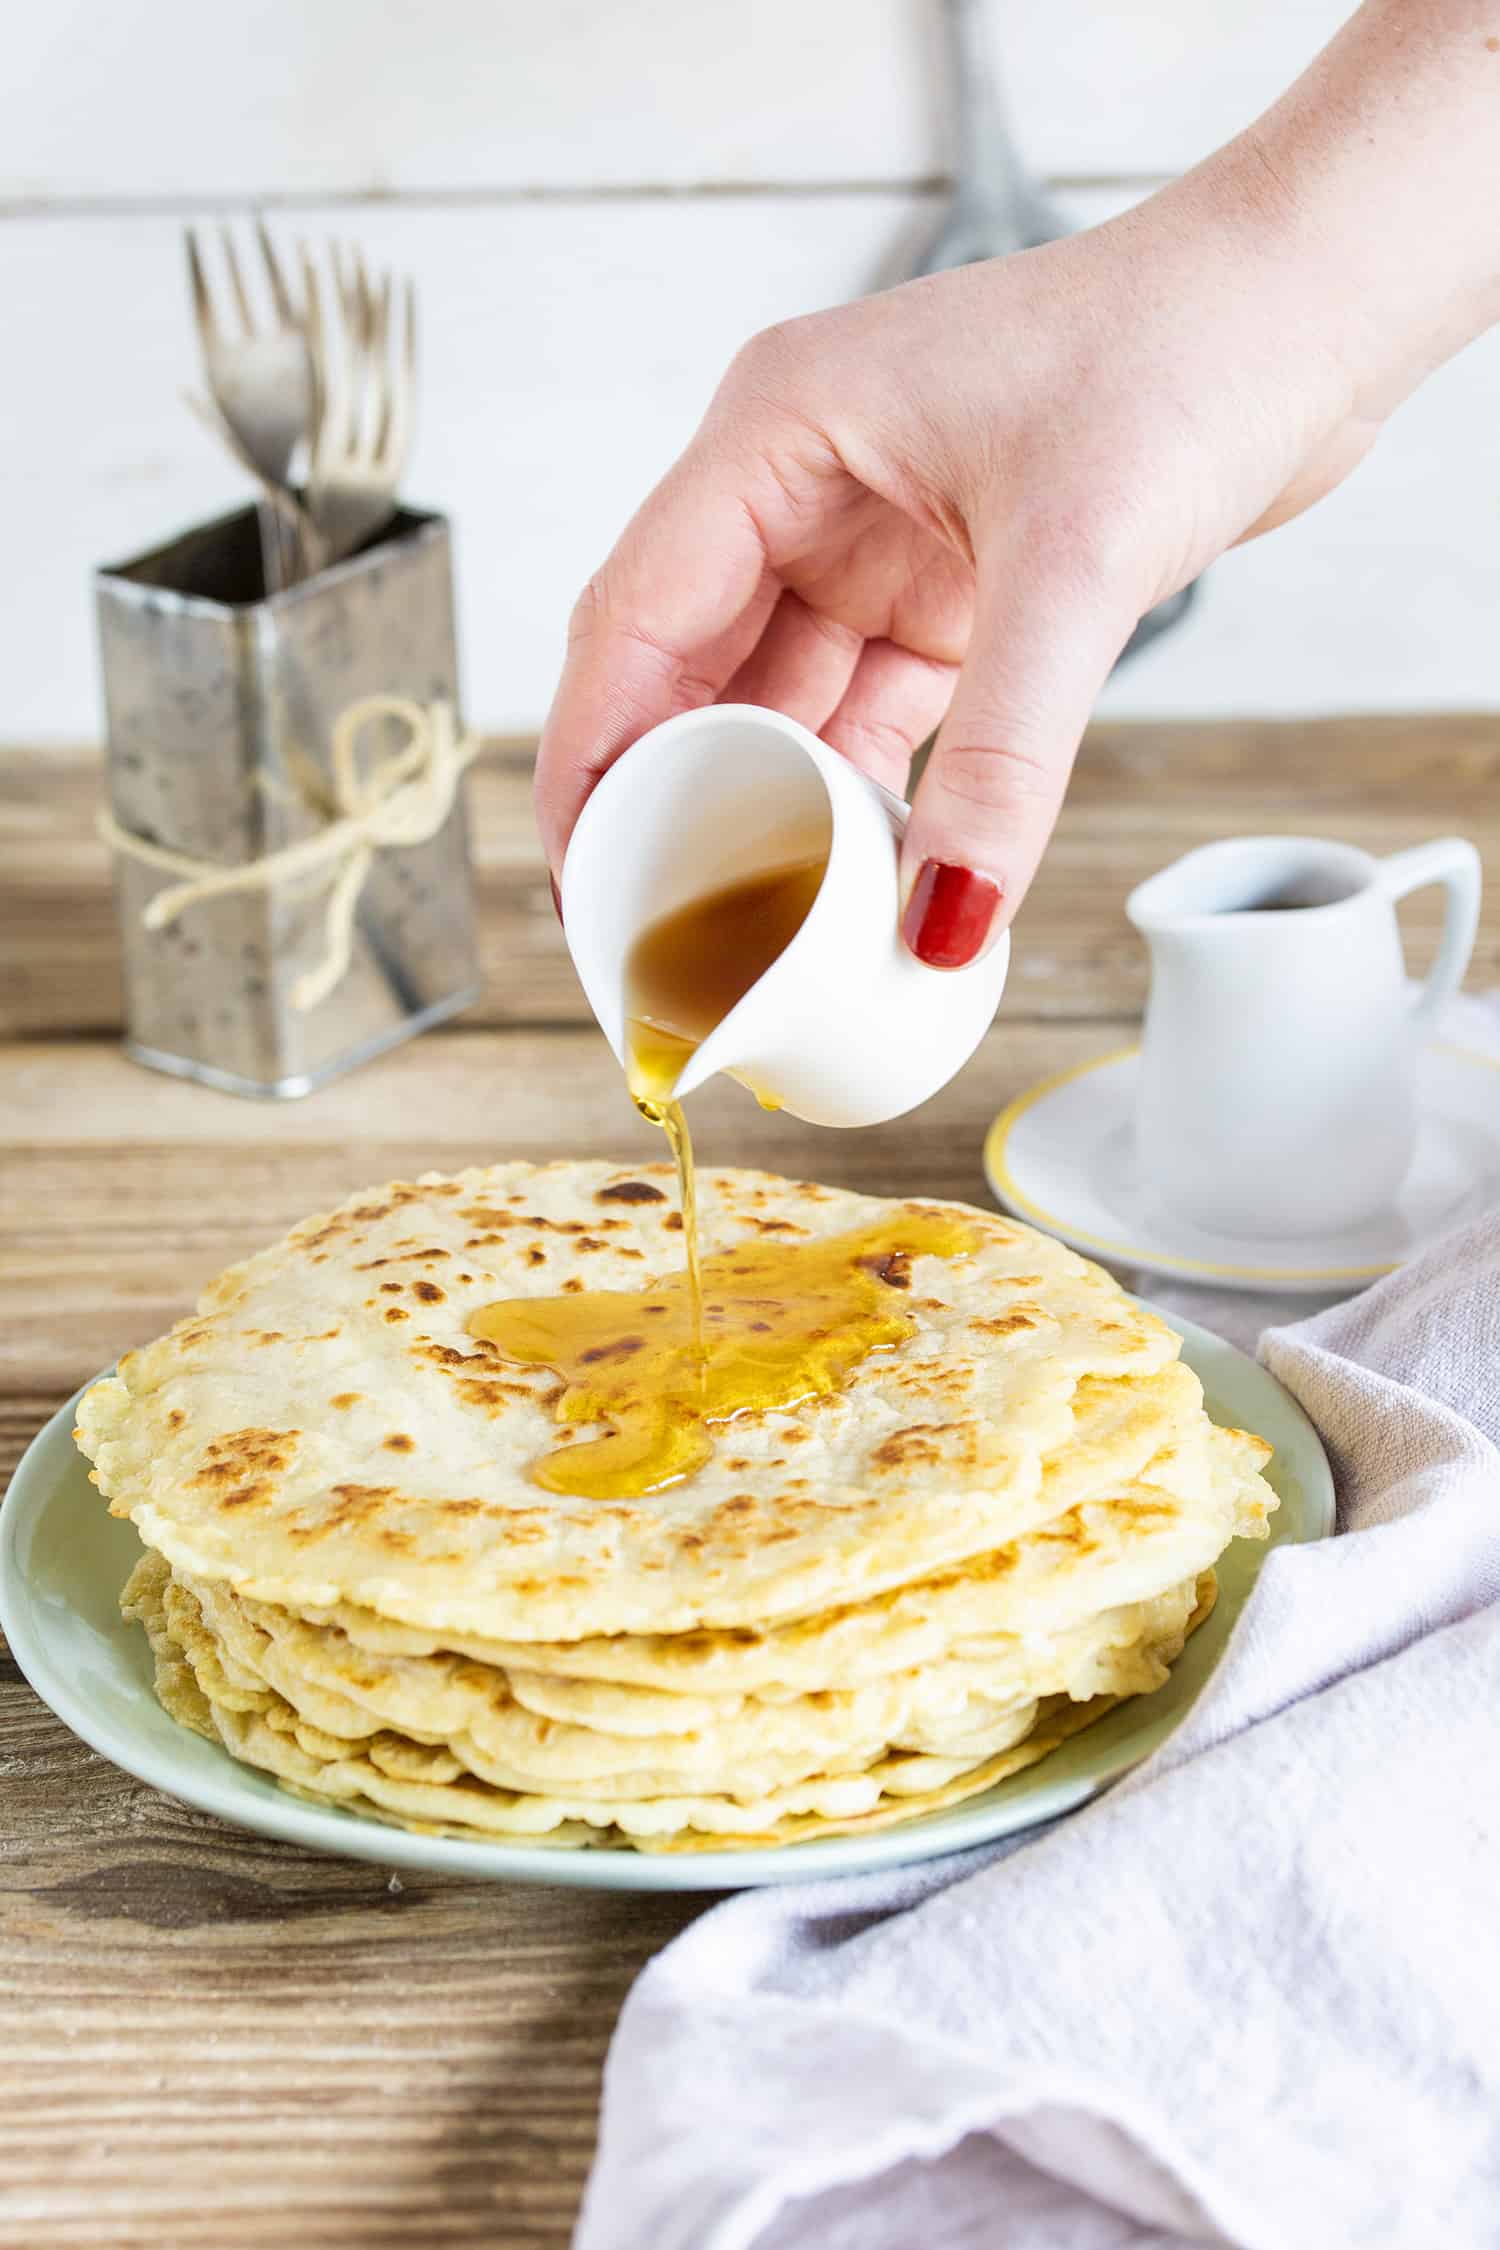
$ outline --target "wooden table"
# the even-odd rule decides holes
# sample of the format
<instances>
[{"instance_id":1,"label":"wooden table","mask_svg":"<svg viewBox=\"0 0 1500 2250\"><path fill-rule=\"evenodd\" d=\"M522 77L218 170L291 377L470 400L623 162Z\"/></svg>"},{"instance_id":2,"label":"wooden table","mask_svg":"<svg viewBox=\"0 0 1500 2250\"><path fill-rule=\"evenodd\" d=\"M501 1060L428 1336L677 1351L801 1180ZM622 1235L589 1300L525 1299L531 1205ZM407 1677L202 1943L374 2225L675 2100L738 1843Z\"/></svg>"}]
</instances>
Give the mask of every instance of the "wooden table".
<instances>
[{"instance_id":1,"label":"wooden table","mask_svg":"<svg viewBox=\"0 0 1500 2250\"><path fill-rule=\"evenodd\" d=\"M242 1835L133 1783L72 1739L0 1654L0 2016L6 2045L0 2123L0 2243L236 2250L286 2245L483 2244L486 2250L557 2250L566 2242L591 2149L600 2069L612 2021L635 1970L703 1904L402 1877ZM107 866L90 828L99 770L92 754L13 751L0 766L0 1470L84 1377L177 1317L216 1270L362 1182L509 1156L656 1151L585 1011L555 924L531 831L525 747L502 744L473 777L486 955L487 995L468 1017L296 1106L259 1107L149 1074L118 1052L118 970ZM1128 885L1189 846L1227 832L1313 829L1383 851L1458 829L1500 860L1500 718L1098 728L1088 742L1058 839L1023 919L1002 1019L962 1078L917 1116L862 1134L825 1133L761 1113L731 1087L704 1091L694 1129L708 1159L746 1161L879 1191L982 1197L981 1137L996 1108L1028 1082L1127 1038L1142 1001L1143 961L1120 909ZM1426 961L1440 908L1431 892L1405 910L1414 962ZM1500 900L1486 915L1473 982L1500 983Z\"/></svg>"}]
</instances>

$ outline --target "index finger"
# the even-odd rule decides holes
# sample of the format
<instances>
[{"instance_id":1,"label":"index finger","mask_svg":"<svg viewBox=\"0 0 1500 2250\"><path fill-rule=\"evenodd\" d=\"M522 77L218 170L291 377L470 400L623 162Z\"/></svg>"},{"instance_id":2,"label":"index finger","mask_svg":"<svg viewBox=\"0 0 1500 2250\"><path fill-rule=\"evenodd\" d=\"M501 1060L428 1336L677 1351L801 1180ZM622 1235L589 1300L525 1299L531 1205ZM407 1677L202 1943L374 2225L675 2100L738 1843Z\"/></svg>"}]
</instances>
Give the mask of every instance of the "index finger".
<instances>
[{"instance_id":1,"label":"index finger","mask_svg":"<svg viewBox=\"0 0 1500 2250\"><path fill-rule=\"evenodd\" d=\"M672 715L713 702L756 643L779 593L751 510L725 464L697 459L685 455L643 505L573 611L563 673L540 740L535 782L537 820L548 861L556 878L577 816L598 779L643 733Z\"/></svg>"}]
</instances>

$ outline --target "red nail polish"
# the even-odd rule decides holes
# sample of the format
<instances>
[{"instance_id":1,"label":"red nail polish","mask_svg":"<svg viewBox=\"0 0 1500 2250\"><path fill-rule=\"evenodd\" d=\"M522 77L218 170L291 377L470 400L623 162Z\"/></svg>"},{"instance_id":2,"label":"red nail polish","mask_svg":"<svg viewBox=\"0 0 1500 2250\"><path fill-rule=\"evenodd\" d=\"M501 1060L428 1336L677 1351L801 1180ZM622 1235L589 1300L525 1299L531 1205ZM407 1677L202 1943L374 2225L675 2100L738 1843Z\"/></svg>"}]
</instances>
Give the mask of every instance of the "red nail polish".
<instances>
[{"instance_id":1,"label":"red nail polish","mask_svg":"<svg viewBox=\"0 0 1500 2250\"><path fill-rule=\"evenodd\" d=\"M559 887L555 878L549 876L549 881L552 900L559 924L563 923L562 905Z\"/></svg>"},{"instance_id":2,"label":"red nail polish","mask_svg":"<svg viewBox=\"0 0 1500 2250\"><path fill-rule=\"evenodd\" d=\"M915 956L929 966L953 970L969 965L983 949L1001 903L1002 891L996 882L966 867L929 859L924 863L914 884L902 921L902 937Z\"/></svg>"}]
</instances>

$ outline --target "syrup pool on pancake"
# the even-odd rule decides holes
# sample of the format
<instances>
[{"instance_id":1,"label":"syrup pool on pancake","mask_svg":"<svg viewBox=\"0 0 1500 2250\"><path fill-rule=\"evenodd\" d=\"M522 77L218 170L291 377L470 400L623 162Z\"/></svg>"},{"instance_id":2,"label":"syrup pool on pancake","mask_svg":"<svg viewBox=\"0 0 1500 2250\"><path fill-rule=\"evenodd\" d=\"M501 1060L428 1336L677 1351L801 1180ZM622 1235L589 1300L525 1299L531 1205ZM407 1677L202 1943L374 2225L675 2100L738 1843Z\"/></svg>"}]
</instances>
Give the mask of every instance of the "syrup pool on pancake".
<instances>
[{"instance_id":1,"label":"syrup pool on pancake","mask_svg":"<svg viewBox=\"0 0 1500 2250\"><path fill-rule=\"evenodd\" d=\"M641 1113L664 1129L676 1160L686 1253L685 1272L644 1290L505 1300L480 1309L469 1328L516 1363L549 1366L563 1381L555 1417L567 1429L604 1423L605 1434L560 1446L533 1465L532 1476L547 1489L603 1499L636 1496L691 1476L713 1453L712 1429L742 1413L783 1408L840 1387L871 1351L896 1345L914 1331L900 1300L913 1255L963 1256L971 1246L971 1230L950 1217L914 1211L880 1227L804 1244L752 1242L701 1258L692 1141L675 1089L695 1050L778 957L801 927L822 883L826 857L804 856L742 877L657 919L640 934L627 961L628 1086Z\"/></svg>"}]
</instances>

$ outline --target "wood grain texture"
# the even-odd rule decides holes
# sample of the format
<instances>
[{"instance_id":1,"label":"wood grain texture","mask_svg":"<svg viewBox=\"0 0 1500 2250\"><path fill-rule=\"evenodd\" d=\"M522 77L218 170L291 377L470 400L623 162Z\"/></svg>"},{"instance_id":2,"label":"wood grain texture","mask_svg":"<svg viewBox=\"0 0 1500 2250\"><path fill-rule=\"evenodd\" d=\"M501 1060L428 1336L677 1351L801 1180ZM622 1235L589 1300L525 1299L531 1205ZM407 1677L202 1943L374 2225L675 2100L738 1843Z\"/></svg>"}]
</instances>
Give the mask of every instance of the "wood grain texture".
<instances>
[{"instance_id":1,"label":"wood grain texture","mask_svg":"<svg viewBox=\"0 0 1500 2250\"><path fill-rule=\"evenodd\" d=\"M600 2069L615 2014L635 1972L702 1904L408 1878L262 1841L171 1803L100 1761L49 1715L0 1650L0 2022L5 2025L6 2099L0 2106L0 2244L20 2250L379 2250L382 2245L565 2250L592 2148ZM221 1266L366 1181L507 1156L656 1150L578 996L545 891L530 824L526 750L502 746L475 779L488 989L473 1022L397 1052L303 1103L268 1109L140 1071L114 1044L119 998L106 864L88 829L98 764L90 755L0 754L0 955L6 1044L0 1060L0 1475L79 1381L180 1314ZM1456 719L1196 728L1101 727L1090 737L1055 849L1026 914L1002 1018L965 1073L920 1114L863 1134L818 1133L716 1084L694 1100L702 1160L760 1163L870 1190L984 1197L979 1148L989 1117L1020 1087L1132 1037L1143 969L1120 907L1127 885L1189 844L1237 830L1322 829L1386 850L1455 828L1473 835L1500 873L1500 721ZM1475 982L1500 982L1500 917L1488 909ZM1413 958L1431 942L1436 903L1413 902Z\"/></svg>"},{"instance_id":2,"label":"wood grain texture","mask_svg":"<svg viewBox=\"0 0 1500 2250\"><path fill-rule=\"evenodd\" d=\"M16 1684L0 1685L0 1768L5 1774L5 1836L0 1868L0 2006L7 2028L7 2098L0 2112L0 2240L17 2247L147 2245L158 2250L268 2250L294 2244L474 2243L514 2250L555 2250L567 2240L593 2139L599 2070L608 2031L635 1970L701 1907L693 1896L654 1899L450 1882L324 1859L238 1833L141 1788L93 1756Z\"/></svg>"},{"instance_id":3,"label":"wood grain texture","mask_svg":"<svg viewBox=\"0 0 1500 2250\"><path fill-rule=\"evenodd\" d=\"M1187 848L1226 833L1331 832L1380 853L1453 830L1471 835L1492 865L1500 865L1500 717L1485 715L1418 719L1386 717L1202 724L1123 722L1095 726L1084 745L1054 844L1017 927L1014 967L1002 1021L1078 1020L1139 1012L1144 996L1144 955L1122 913L1127 887ZM95 752L50 750L0 759L0 1036L114 1031L121 1017L116 934L107 856L90 827L101 781ZM485 994L466 1021L487 1026L581 1024L589 1018L550 905L530 813L530 748L499 742L472 775L471 790L483 938ZM1418 965L1424 960L1442 914L1439 894L1427 891L1403 911ZM1500 981L1500 902L1491 897L1472 976L1477 987Z\"/></svg>"}]
</instances>

